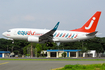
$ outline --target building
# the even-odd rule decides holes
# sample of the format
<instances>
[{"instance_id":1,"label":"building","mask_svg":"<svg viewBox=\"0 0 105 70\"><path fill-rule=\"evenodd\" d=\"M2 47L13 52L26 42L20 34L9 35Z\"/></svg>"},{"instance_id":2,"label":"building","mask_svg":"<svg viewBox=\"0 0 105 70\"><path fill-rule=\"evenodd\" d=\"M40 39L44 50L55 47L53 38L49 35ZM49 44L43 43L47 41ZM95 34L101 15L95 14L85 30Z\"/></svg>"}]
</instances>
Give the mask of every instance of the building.
<instances>
[{"instance_id":1,"label":"building","mask_svg":"<svg viewBox=\"0 0 105 70\"><path fill-rule=\"evenodd\" d=\"M60 58L58 57L63 57L62 54L64 52L66 52L67 55L65 56L68 57L78 58L79 52L81 50L47 50L47 58L53 57Z\"/></svg>"},{"instance_id":2,"label":"building","mask_svg":"<svg viewBox=\"0 0 105 70\"><path fill-rule=\"evenodd\" d=\"M83 55L83 57L96 57L97 55L95 50L89 50L88 52L84 52Z\"/></svg>"},{"instance_id":3,"label":"building","mask_svg":"<svg viewBox=\"0 0 105 70\"><path fill-rule=\"evenodd\" d=\"M9 57L10 51L0 51L0 58Z\"/></svg>"}]
</instances>

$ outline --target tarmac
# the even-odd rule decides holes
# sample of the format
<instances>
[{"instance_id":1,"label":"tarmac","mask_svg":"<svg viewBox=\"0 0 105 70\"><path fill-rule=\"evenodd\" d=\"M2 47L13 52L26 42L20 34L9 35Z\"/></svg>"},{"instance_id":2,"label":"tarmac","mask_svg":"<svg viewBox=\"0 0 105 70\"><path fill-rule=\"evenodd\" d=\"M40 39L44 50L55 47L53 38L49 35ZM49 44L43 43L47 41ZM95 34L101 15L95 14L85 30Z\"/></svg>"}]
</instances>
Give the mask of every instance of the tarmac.
<instances>
[{"instance_id":1,"label":"tarmac","mask_svg":"<svg viewBox=\"0 0 105 70\"><path fill-rule=\"evenodd\" d=\"M27 60L0 60L0 70L50 70L55 68L64 67L65 65L72 64L92 64L105 63L105 61L49 61L51 60L47 61L41 61ZM105 58L101 58L99 59L103 59Z\"/></svg>"}]
</instances>

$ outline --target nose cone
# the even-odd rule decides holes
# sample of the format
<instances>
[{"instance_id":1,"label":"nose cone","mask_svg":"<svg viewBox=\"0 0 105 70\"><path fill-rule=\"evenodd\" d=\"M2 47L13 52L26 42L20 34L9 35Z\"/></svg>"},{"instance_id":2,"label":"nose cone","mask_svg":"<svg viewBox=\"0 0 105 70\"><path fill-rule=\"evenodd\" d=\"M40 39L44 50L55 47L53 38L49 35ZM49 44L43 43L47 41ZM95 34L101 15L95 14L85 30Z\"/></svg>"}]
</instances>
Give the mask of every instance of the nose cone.
<instances>
[{"instance_id":1,"label":"nose cone","mask_svg":"<svg viewBox=\"0 0 105 70\"><path fill-rule=\"evenodd\" d=\"M4 33L2 33L3 36L7 36L6 35L5 31Z\"/></svg>"}]
</instances>

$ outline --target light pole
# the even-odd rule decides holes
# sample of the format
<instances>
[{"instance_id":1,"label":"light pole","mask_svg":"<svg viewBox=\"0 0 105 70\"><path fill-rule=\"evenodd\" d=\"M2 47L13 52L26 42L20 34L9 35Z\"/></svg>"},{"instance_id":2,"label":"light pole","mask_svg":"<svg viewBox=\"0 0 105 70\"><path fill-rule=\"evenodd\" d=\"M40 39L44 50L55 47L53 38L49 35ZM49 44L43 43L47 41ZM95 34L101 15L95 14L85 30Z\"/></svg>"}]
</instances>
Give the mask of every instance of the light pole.
<instances>
[{"instance_id":1,"label":"light pole","mask_svg":"<svg viewBox=\"0 0 105 70\"><path fill-rule=\"evenodd\" d=\"M7 52L8 50L8 44L7 46Z\"/></svg>"},{"instance_id":2,"label":"light pole","mask_svg":"<svg viewBox=\"0 0 105 70\"><path fill-rule=\"evenodd\" d=\"M13 47L15 46L12 46L12 53L13 51ZM14 44L14 41L11 43Z\"/></svg>"},{"instance_id":3,"label":"light pole","mask_svg":"<svg viewBox=\"0 0 105 70\"><path fill-rule=\"evenodd\" d=\"M33 56L33 46L31 42L31 59Z\"/></svg>"}]
</instances>

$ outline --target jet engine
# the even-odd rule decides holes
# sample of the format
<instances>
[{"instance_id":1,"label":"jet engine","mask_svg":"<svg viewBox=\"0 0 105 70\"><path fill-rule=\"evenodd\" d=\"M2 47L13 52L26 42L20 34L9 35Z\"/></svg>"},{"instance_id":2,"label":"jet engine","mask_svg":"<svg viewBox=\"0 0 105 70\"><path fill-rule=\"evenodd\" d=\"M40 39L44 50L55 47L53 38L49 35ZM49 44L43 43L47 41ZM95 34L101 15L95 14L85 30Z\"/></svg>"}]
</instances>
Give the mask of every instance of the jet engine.
<instances>
[{"instance_id":1,"label":"jet engine","mask_svg":"<svg viewBox=\"0 0 105 70\"><path fill-rule=\"evenodd\" d=\"M39 37L29 36L28 38L28 42L39 42Z\"/></svg>"}]
</instances>

